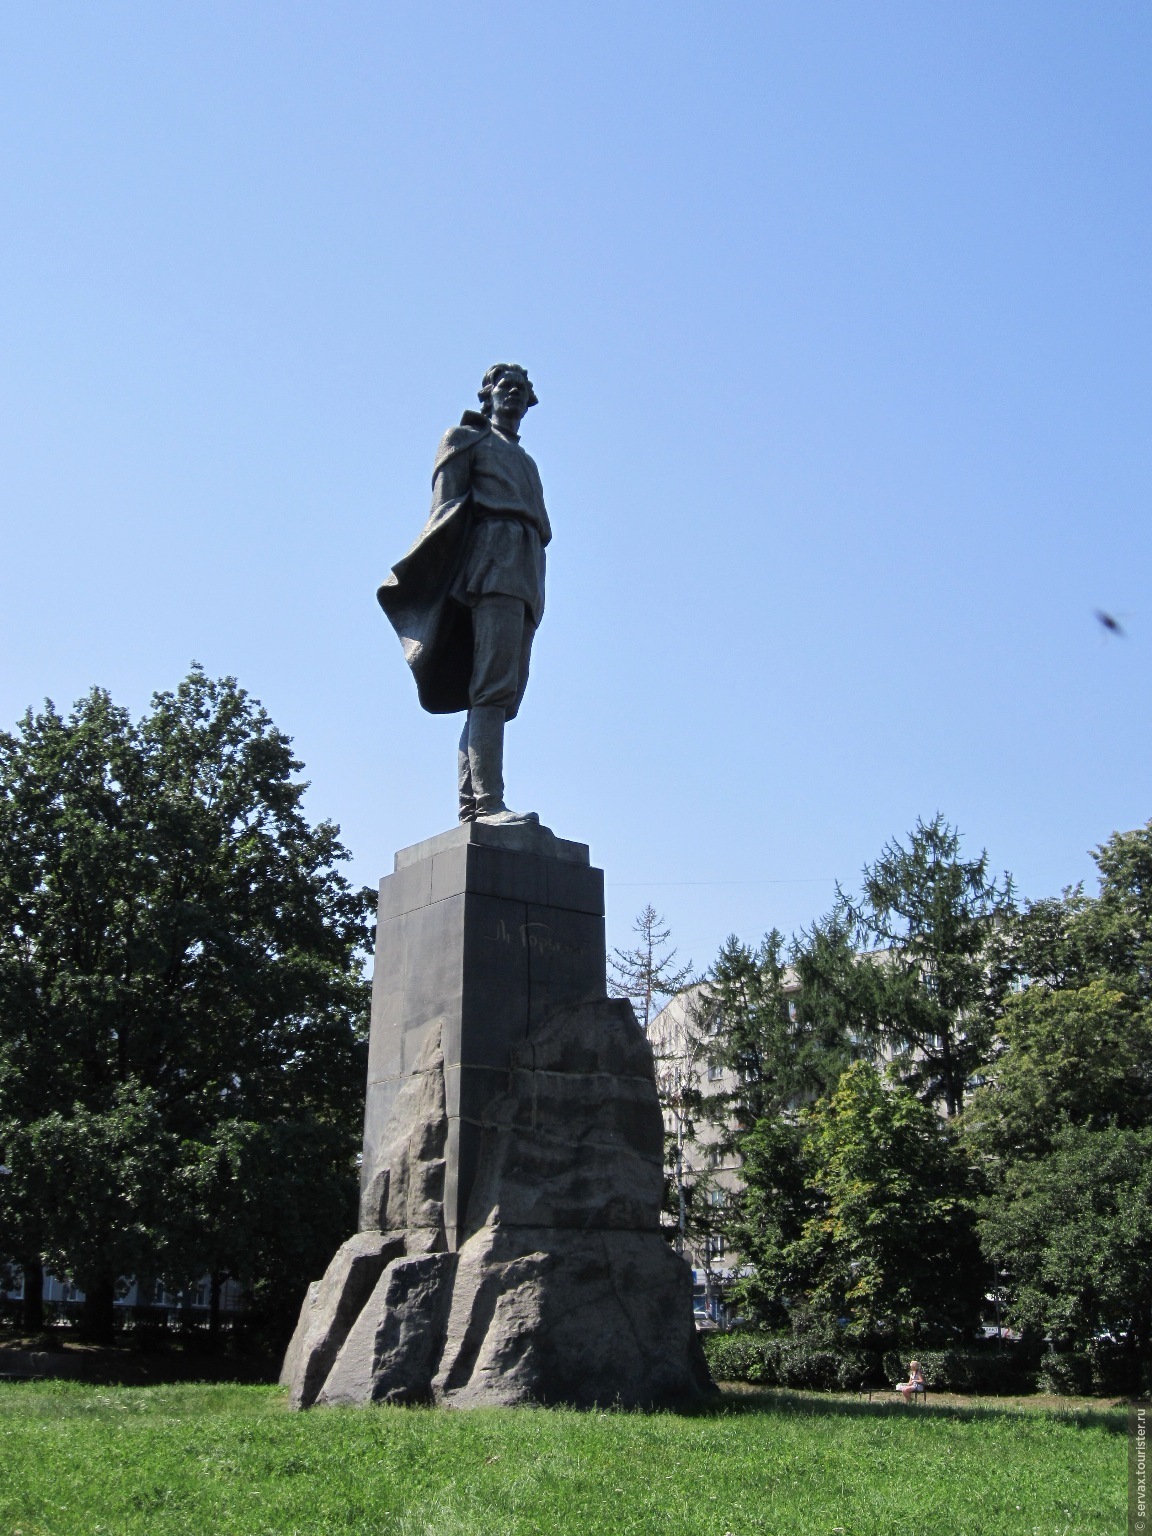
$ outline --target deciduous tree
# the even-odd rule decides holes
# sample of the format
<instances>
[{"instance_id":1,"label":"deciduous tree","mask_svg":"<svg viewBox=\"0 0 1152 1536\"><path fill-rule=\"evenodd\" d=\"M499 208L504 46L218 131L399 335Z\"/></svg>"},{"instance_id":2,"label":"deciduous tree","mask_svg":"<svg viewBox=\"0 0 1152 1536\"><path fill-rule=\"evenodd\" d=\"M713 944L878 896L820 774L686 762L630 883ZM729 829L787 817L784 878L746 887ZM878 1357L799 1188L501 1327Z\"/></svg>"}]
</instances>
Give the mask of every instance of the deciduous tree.
<instances>
[{"instance_id":1,"label":"deciduous tree","mask_svg":"<svg viewBox=\"0 0 1152 1536\"><path fill-rule=\"evenodd\" d=\"M1152 1124L1152 1010L1102 978L1078 987L1055 989L1034 984L1008 999L1000 1022L998 1052L984 1072L985 1082L973 1095L963 1118L969 1144L1002 1166L1047 1154L1064 1127L1140 1127Z\"/></svg>"},{"instance_id":2,"label":"deciduous tree","mask_svg":"<svg viewBox=\"0 0 1152 1536\"><path fill-rule=\"evenodd\" d=\"M337 868L345 853L333 824L309 825L290 741L233 680L211 681L197 667L175 692L158 694L138 724L97 688L64 717L50 703L0 739L0 1145L13 1176L0 1182L0 1198L26 1255L31 1245L86 1289L91 1330L107 1335L115 1279L136 1266L186 1277L211 1263L254 1281L250 1246L222 1245L221 1230L239 1230L227 1208L205 1202L199 1222L188 1223L188 1173L235 1123L287 1126L316 1146L330 1179L329 1229L352 1219L367 997L362 965L370 933L371 893L353 889ZM258 1208L270 1192L251 1165L239 1196ZM301 1168L287 1158L267 1173L285 1191ZM272 1243L262 1250L266 1276L289 1258Z\"/></svg>"},{"instance_id":3,"label":"deciduous tree","mask_svg":"<svg viewBox=\"0 0 1152 1536\"><path fill-rule=\"evenodd\" d=\"M902 1341L914 1344L960 1336L978 1323L985 1277L975 1229L974 1191L970 1167L948 1124L900 1084L885 1084L874 1066L861 1060L844 1072L833 1092L803 1114L796 1128L764 1123L748 1138L742 1241L756 1272L743 1288L768 1319L797 1310L841 1323L846 1338L865 1342Z\"/></svg>"},{"instance_id":4,"label":"deciduous tree","mask_svg":"<svg viewBox=\"0 0 1152 1536\"><path fill-rule=\"evenodd\" d=\"M1057 1131L1046 1156L1011 1163L983 1216L981 1231L988 1254L1012 1276L1009 1315L1013 1323L1051 1336L1057 1344L1085 1347L1104 1334L1124 1339L1133 1355L1144 1362L1152 1358L1152 1127L1065 1125Z\"/></svg>"}]
</instances>

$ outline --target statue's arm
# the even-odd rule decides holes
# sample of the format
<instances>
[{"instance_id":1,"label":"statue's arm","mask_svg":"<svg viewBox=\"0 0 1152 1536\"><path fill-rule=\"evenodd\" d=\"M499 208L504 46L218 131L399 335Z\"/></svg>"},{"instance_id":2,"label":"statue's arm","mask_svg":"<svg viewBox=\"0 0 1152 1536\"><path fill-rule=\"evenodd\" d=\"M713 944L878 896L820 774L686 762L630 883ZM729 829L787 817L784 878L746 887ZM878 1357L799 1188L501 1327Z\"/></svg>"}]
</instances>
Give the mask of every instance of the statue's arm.
<instances>
[{"instance_id":1,"label":"statue's arm","mask_svg":"<svg viewBox=\"0 0 1152 1536\"><path fill-rule=\"evenodd\" d=\"M431 510L423 537L432 529L436 528L465 502L471 489L474 449L483 434L474 429L463 425L449 429L440 443L433 471L433 490Z\"/></svg>"},{"instance_id":2,"label":"statue's arm","mask_svg":"<svg viewBox=\"0 0 1152 1536\"><path fill-rule=\"evenodd\" d=\"M433 476L433 513L448 503L460 501L467 496L471 486L474 440L458 445L451 445L450 451L446 455L443 444L438 454Z\"/></svg>"}]
</instances>

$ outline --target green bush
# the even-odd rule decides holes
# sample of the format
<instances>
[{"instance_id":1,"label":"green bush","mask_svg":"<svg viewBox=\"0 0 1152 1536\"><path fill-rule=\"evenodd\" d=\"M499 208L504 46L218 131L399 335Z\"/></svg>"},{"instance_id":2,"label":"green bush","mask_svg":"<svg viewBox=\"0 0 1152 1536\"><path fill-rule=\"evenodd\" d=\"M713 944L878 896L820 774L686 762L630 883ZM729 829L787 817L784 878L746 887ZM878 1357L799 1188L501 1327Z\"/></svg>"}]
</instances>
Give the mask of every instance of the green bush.
<instances>
[{"instance_id":1,"label":"green bush","mask_svg":"<svg viewBox=\"0 0 1152 1536\"><path fill-rule=\"evenodd\" d=\"M1038 1372L1038 1386L1041 1391L1061 1395L1089 1395L1092 1391L1092 1362L1084 1353L1058 1353L1050 1350L1042 1358Z\"/></svg>"},{"instance_id":2,"label":"green bush","mask_svg":"<svg viewBox=\"0 0 1152 1536\"><path fill-rule=\"evenodd\" d=\"M819 1347L804 1339L785 1334L736 1332L705 1336L704 1347L713 1376L716 1380L743 1381L756 1385L811 1389L857 1389L878 1378L878 1361L862 1350Z\"/></svg>"},{"instance_id":3,"label":"green bush","mask_svg":"<svg viewBox=\"0 0 1152 1536\"><path fill-rule=\"evenodd\" d=\"M704 1334L702 1342L712 1375L716 1380L753 1382L763 1384L765 1369L771 1374L775 1372L775 1336L745 1332Z\"/></svg>"},{"instance_id":4,"label":"green bush","mask_svg":"<svg viewBox=\"0 0 1152 1536\"><path fill-rule=\"evenodd\" d=\"M1102 1342L1083 1350L1060 1352L1051 1350L1042 1356L1038 1374L1038 1385L1040 1390L1059 1395L1086 1395L1117 1396L1135 1392L1140 1389L1140 1362L1121 1347L1107 1342Z\"/></svg>"},{"instance_id":5,"label":"green bush","mask_svg":"<svg viewBox=\"0 0 1152 1536\"><path fill-rule=\"evenodd\" d=\"M824 1390L858 1390L863 1387L892 1386L907 1377L910 1358L919 1359L928 1389L978 1395L1017 1395L1035 1390L1035 1372L1024 1353L1013 1346L941 1350L891 1351L884 1354L850 1346L833 1347L790 1334L741 1331L707 1336L703 1344L715 1380L742 1381L757 1385ZM1068 1392L1072 1388L1048 1388Z\"/></svg>"}]
</instances>

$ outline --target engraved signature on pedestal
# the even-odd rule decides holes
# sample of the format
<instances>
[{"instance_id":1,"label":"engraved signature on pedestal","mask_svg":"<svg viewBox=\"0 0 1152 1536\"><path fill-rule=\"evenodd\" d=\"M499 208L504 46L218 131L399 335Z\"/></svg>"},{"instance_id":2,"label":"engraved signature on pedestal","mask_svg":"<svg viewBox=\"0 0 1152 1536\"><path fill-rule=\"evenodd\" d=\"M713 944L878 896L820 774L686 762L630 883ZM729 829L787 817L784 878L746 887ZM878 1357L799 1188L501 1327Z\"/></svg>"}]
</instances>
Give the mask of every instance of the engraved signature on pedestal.
<instances>
[{"instance_id":1,"label":"engraved signature on pedestal","mask_svg":"<svg viewBox=\"0 0 1152 1536\"><path fill-rule=\"evenodd\" d=\"M501 917L495 924L495 932L485 936L489 942L512 944L519 940L520 947L543 954L565 954L583 957L587 952L585 946L568 943L556 938L550 926L542 922L527 922L510 929L505 920Z\"/></svg>"}]
</instances>

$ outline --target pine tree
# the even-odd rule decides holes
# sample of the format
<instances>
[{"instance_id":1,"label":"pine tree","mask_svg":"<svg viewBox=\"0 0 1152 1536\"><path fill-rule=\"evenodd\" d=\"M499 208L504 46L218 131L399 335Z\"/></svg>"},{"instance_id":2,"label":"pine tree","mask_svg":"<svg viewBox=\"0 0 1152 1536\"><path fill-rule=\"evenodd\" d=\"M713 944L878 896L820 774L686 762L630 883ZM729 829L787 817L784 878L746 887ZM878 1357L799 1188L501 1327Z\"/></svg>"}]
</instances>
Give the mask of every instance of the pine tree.
<instances>
[{"instance_id":1,"label":"pine tree","mask_svg":"<svg viewBox=\"0 0 1152 1536\"><path fill-rule=\"evenodd\" d=\"M842 1026L858 1041L882 1046L893 1060L902 1081L930 1105L942 1101L949 1117L959 1113L970 1082L991 1057L999 1014L1013 971L996 941L1015 909L1010 877L1001 884L989 876L987 853L969 861L960 856L960 834L938 814L930 822L918 821L906 844L894 839L863 872L861 898L854 901L838 889L838 908L804 939L797 956L805 1011L838 1017Z\"/></svg>"}]
</instances>

